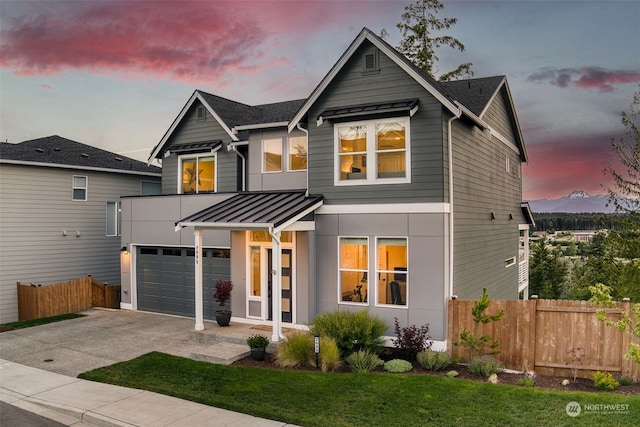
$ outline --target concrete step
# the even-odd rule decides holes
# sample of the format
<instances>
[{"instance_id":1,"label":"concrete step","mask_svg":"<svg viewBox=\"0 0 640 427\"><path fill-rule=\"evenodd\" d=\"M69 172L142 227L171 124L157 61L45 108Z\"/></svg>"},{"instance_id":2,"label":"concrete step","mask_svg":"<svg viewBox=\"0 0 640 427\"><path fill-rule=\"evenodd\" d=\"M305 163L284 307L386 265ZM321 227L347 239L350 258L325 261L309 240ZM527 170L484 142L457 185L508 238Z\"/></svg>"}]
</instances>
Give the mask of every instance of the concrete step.
<instances>
[{"instance_id":1,"label":"concrete step","mask_svg":"<svg viewBox=\"0 0 640 427\"><path fill-rule=\"evenodd\" d=\"M206 347L204 347L195 352L190 353L193 360L206 361L212 363L227 365L231 364L236 361L249 356L250 352L249 348L245 343L239 344L228 342L219 342Z\"/></svg>"}]
</instances>

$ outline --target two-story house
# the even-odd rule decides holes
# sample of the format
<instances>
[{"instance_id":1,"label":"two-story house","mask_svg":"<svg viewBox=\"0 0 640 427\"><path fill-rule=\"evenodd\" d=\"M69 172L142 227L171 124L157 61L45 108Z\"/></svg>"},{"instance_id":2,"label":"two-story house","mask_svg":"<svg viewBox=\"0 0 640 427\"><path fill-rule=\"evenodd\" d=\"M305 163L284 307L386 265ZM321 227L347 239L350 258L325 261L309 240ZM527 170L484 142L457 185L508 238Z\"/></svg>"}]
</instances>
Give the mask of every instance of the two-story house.
<instances>
[{"instance_id":1,"label":"two-story house","mask_svg":"<svg viewBox=\"0 0 640 427\"><path fill-rule=\"evenodd\" d=\"M70 280L89 275L105 283L120 284L121 246L120 197L126 195L148 195L160 193L161 168L55 135L17 143L0 143L0 323L18 321L17 283L47 284Z\"/></svg>"},{"instance_id":2,"label":"two-story house","mask_svg":"<svg viewBox=\"0 0 640 427\"><path fill-rule=\"evenodd\" d=\"M392 324L396 316L402 325L429 323L432 337L441 342L446 339L447 300L454 295L475 300L486 286L491 297L515 299L527 293L527 247L530 212L522 200L521 164L528 159L507 80L502 76L440 83L425 75L390 45L365 27L307 99L251 106L196 90L149 157L163 162L162 196L123 199L123 244L129 248L130 258L124 259L121 283L125 291L123 308L195 316L195 329L204 329L203 318L214 318L213 283L217 278L230 278L234 284L231 305L235 321L273 323L273 340L279 340L282 322L293 326L309 324L317 314L332 310L367 310Z\"/></svg>"}]
</instances>

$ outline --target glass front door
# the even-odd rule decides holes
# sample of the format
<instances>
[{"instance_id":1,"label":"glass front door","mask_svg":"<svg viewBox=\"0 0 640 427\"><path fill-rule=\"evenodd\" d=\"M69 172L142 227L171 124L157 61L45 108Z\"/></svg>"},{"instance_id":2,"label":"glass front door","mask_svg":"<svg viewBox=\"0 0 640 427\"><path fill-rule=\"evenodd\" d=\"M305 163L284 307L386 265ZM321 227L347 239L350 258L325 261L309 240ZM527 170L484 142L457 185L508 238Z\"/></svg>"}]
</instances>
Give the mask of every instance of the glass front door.
<instances>
[{"instance_id":1,"label":"glass front door","mask_svg":"<svg viewBox=\"0 0 640 427\"><path fill-rule=\"evenodd\" d=\"M292 323L293 313L292 289L293 285L292 277L293 273L292 264L292 249L282 249L282 260L281 264L282 272L282 289L281 300L282 322ZM272 263L273 257L272 249L267 249L268 266L267 270L268 274L268 319L273 321L272 294L272 281L274 276L270 273L273 271Z\"/></svg>"}]
</instances>

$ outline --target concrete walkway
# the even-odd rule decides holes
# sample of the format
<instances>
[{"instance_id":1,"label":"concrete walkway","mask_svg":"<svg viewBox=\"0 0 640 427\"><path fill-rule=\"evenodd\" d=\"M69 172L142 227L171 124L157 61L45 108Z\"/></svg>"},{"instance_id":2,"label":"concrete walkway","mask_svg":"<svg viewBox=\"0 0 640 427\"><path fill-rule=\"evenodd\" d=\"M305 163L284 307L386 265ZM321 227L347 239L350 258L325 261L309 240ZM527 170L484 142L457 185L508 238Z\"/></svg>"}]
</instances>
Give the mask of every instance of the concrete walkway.
<instances>
[{"instance_id":1,"label":"concrete walkway","mask_svg":"<svg viewBox=\"0 0 640 427\"><path fill-rule=\"evenodd\" d=\"M92 309L84 313L87 317L49 324L0 334L0 399L4 402L68 425L121 426L285 426L283 422L267 420L154 393L78 379L76 375L89 370L134 358L154 350L189 358L228 364L248 354L248 348L243 340L255 333L270 334L257 326L232 322L231 327L221 328L214 322L207 322L203 332L194 332L194 322L190 319L129 311Z\"/></svg>"}]
</instances>

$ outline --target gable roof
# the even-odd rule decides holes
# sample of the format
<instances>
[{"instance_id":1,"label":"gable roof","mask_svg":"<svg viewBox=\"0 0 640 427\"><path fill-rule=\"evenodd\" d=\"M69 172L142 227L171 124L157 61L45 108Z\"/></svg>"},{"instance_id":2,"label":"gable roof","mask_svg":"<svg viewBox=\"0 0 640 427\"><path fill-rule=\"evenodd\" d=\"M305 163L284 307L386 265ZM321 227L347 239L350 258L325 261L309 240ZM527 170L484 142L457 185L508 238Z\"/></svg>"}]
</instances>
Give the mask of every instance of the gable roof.
<instances>
[{"instance_id":1,"label":"gable roof","mask_svg":"<svg viewBox=\"0 0 640 427\"><path fill-rule=\"evenodd\" d=\"M304 99L265 104L252 106L231 100L196 89L192 95L158 144L154 148L148 160L150 162L163 151L163 148L188 111L194 103L199 101L211 114L234 142L241 139L238 134L238 130L262 127L269 127L274 125L285 126L304 102Z\"/></svg>"},{"instance_id":2,"label":"gable roof","mask_svg":"<svg viewBox=\"0 0 640 427\"><path fill-rule=\"evenodd\" d=\"M98 170L113 172L154 176L161 176L161 168L147 165L143 162L58 136L55 135L31 140L18 143L0 143L0 163L5 163L60 167L67 167L75 169Z\"/></svg>"},{"instance_id":3,"label":"gable roof","mask_svg":"<svg viewBox=\"0 0 640 427\"><path fill-rule=\"evenodd\" d=\"M460 116L461 112L454 102L449 96L438 84L433 78L425 74L403 55L381 38L365 27L361 31L343 54L317 86L289 124L289 131L293 130L296 126L303 118L322 93L339 73L344 66L364 41L368 40L412 77L426 90L430 93L446 108L454 115Z\"/></svg>"}]
</instances>

